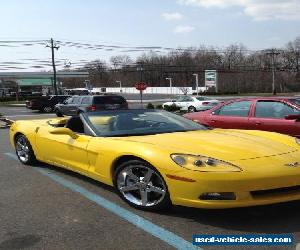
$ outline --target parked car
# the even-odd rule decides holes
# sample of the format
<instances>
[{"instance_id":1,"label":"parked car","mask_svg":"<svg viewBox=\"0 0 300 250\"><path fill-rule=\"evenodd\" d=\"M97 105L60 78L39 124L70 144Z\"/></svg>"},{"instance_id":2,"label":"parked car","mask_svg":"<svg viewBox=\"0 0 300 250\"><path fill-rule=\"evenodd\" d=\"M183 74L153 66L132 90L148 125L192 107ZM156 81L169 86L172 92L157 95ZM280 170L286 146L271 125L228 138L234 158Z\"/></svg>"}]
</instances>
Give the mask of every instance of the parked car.
<instances>
[{"instance_id":1,"label":"parked car","mask_svg":"<svg viewBox=\"0 0 300 250\"><path fill-rule=\"evenodd\" d=\"M271 97L267 98L262 97L256 98L240 99L224 103L207 111L183 115L187 118L207 126L217 128L240 129L258 130L271 131L295 136L300 138L300 97Z\"/></svg>"},{"instance_id":2,"label":"parked car","mask_svg":"<svg viewBox=\"0 0 300 250\"><path fill-rule=\"evenodd\" d=\"M193 112L207 110L219 104L219 101L208 97L202 96L193 96L181 95L183 96L178 96L173 100L171 102L167 102L162 105L165 110L168 106L172 106L173 105L179 108L184 111Z\"/></svg>"},{"instance_id":3,"label":"parked car","mask_svg":"<svg viewBox=\"0 0 300 250\"><path fill-rule=\"evenodd\" d=\"M87 96L73 96L68 99L63 103L55 105L55 112L58 117L60 117L64 115L68 115L73 116L78 114L82 112L86 112L103 110L122 109L128 109L128 104L125 98L121 96L117 95L97 95L93 96L89 95Z\"/></svg>"},{"instance_id":4,"label":"parked car","mask_svg":"<svg viewBox=\"0 0 300 250\"><path fill-rule=\"evenodd\" d=\"M143 109L145 110L119 110L83 113L69 118L62 118L38 120L19 120L13 123L10 129L10 140L21 163L29 165L34 164L36 160L67 169L81 174L114 187L119 196L130 205L139 209L150 210L159 210L168 208L171 204L199 208L227 208L262 205L291 201L300 199L299 187L300 183L300 140L286 135L261 131L221 130L210 130L200 125L169 112ZM27 167L22 172L30 171Z\"/></svg>"},{"instance_id":5,"label":"parked car","mask_svg":"<svg viewBox=\"0 0 300 250\"><path fill-rule=\"evenodd\" d=\"M48 96L42 96L36 99L26 101L26 107L29 109L36 110L40 110L38 111L49 113L53 111L56 104L61 103L69 97L71 97L67 95L52 95Z\"/></svg>"}]
</instances>

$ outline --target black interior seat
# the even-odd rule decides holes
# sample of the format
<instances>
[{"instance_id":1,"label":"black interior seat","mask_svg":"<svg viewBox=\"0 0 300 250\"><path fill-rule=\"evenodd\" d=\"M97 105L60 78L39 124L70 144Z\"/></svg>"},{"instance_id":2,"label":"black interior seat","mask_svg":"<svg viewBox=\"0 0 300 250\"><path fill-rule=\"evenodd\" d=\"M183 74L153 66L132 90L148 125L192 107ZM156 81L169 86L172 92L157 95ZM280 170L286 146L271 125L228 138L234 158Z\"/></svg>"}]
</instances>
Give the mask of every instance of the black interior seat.
<instances>
[{"instance_id":1,"label":"black interior seat","mask_svg":"<svg viewBox=\"0 0 300 250\"><path fill-rule=\"evenodd\" d=\"M84 126L82 121L80 117L78 116L74 116L70 118L67 122L65 126L67 128L68 128L74 132L79 133L84 133Z\"/></svg>"}]
</instances>

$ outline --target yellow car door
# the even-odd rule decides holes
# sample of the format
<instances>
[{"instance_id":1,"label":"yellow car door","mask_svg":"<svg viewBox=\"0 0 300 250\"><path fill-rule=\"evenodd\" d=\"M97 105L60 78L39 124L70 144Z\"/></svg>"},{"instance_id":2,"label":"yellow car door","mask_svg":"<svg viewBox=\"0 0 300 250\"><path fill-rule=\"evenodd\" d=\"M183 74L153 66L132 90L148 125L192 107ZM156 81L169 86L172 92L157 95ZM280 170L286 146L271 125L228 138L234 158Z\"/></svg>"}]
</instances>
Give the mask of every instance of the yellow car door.
<instances>
[{"instance_id":1,"label":"yellow car door","mask_svg":"<svg viewBox=\"0 0 300 250\"><path fill-rule=\"evenodd\" d=\"M68 135L64 134L53 134L49 132L47 127L41 127L37 133L36 140L36 145L38 149L38 157L47 162L51 164L58 165L62 167L67 168L80 173L85 174L88 172L89 164L87 150L87 146L91 138L90 136L79 134L77 138L75 139Z\"/></svg>"}]
</instances>

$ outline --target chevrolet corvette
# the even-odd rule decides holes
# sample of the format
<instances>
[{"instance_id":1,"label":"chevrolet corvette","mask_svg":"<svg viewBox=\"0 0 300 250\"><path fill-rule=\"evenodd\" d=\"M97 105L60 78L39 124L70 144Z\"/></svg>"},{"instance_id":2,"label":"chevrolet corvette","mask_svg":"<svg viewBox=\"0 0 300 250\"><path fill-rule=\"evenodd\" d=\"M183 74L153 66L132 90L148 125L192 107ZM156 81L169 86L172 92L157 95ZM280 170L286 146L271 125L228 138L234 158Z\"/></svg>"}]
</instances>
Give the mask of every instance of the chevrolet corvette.
<instances>
[{"instance_id":1,"label":"chevrolet corvette","mask_svg":"<svg viewBox=\"0 0 300 250\"><path fill-rule=\"evenodd\" d=\"M10 140L21 163L31 165L38 161L71 170L101 182L115 187L117 193L123 200L133 207L146 210L155 210L164 209L172 205L179 205L200 208L224 208L252 206L300 200L300 139L277 133L251 130L244 131L236 130L210 129L187 119L165 111L149 110L116 110L110 111L83 113L78 116L38 120L15 121L10 128Z\"/></svg>"}]
</instances>

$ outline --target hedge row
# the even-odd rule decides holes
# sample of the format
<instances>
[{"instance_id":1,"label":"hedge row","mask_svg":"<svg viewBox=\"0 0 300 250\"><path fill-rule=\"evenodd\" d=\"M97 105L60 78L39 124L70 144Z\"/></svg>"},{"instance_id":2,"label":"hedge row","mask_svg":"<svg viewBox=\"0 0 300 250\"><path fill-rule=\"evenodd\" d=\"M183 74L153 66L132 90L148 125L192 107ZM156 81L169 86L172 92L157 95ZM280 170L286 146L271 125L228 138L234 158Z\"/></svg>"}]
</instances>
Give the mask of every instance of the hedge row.
<instances>
[{"instance_id":1,"label":"hedge row","mask_svg":"<svg viewBox=\"0 0 300 250\"><path fill-rule=\"evenodd\" d=\"M213 92L199 92L199 95L205 96L206 95L236 95L240 93L237 92L217 92L219 93ZM196 93L193 93L193 95L196 95Z\"/></svg>"},{"instance_id":2,"label":"hedge row","mask_svg":"<svg viewBox=\"0 0 300 250\"><path fill-rule=\"evenodd\" d=\"M181 109L174 104L169 106L165 105L164 109L167 111L172 112L178 111ZM146 107L148 109L163 109L162 105L161 104L159 105L154 106L152 103L148 103Z\"/></svg>"}]
</instances>

